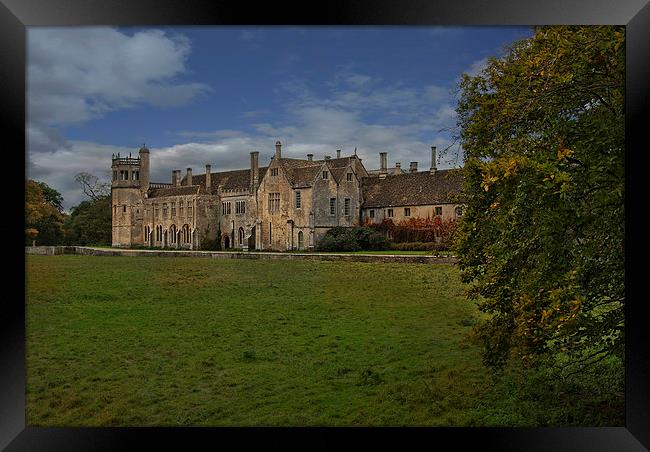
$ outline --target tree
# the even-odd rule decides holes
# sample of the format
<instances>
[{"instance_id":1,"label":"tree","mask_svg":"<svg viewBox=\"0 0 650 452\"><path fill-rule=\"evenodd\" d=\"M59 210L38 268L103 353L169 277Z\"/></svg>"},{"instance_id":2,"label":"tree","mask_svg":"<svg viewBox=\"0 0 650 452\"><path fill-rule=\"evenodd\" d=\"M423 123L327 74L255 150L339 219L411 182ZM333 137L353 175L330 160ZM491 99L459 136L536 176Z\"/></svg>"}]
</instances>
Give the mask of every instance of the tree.
<instances>
[{"instance_id":1,"label":"tree","mask_svg":"<svg viewBox=\"0 0 650 452\"><path fill-rule=\"evenodd\" d=\"M83 201L77 206L72 208L72 212L66 222L67 236L68 243L79 245L111 245L112 235L111 199L108 195L94 200L87 200Z\"/></svg>"},{"instance_id":2,"label":"tree","mask_svg":"<svg viewBox=\"0 0 650 452\"><path fill-rule=\"evenodd\" d=\"M62 196L54 189L50 187L45 183L32 180L26 180L25 205L25 224L26 244L31 245L33 240L42 245L56 245L62 243L64 236L64 230L63 225L65 216L61 211L63 200Z\"/></svg>"},{"instance_id":3,"label":"tree","mask_svg":"<svg viewBox=\"0 0 650 452\"><path fill-rule=\"evenodd\" d=\"M89 199L72 208L71 214L66 222L67 236L67 243L81 245L110 245L112 240L112 225L110 184L89 173L82 172L75 175L75 181L78 182L83 192Z\"/></svg>"},{"instance_id":4,"label":"tree","mask_svg":"<svg viewBox=\"0 0 650 452\"><path fill-rule=\"evenodd\" d=\"M607 356L623 357L624 323L624 46L625 40L623 27L553 27L536 27L532 38L514 43L502 59L491 58L486 68L475 77L463 76L458 111L459 138L465 153L464 179L467 208L458 233L457 249L463 281L471 284L469 294L490 317L475 329L484 346L484 363L498 369L513 355L532 366L543 357L566 356L572 365L592 363Z\"/></svg>"},{"instance_id":5,"label":"tree","mask_svg":"<svg viewBox=\"0 0 650 452\"><path fill-rule=\"evenodd\" d=\"M102 198L110 195L111 186L110 182L102 181L96 176L92 174L84 172L80 172L75 176L75 180L81 187L84 194L94 201L96 201Z\"/></svg>"}]
</instances>

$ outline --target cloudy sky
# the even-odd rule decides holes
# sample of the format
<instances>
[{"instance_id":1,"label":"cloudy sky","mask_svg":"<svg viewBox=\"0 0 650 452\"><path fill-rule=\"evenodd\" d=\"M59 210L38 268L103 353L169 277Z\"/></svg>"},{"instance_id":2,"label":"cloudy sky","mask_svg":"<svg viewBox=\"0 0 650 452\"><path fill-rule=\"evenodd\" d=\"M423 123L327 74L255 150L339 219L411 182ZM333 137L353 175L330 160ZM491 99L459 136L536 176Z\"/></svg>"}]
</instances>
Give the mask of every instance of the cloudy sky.
<instances>
[{"instance_id":1,"label":"cloudy sky","mask_svg":"<svg viewBox=\"0 0 650 452\"><path fill-rule=\"evenodd\" d=\"M502 56L505 45L533 34L528 27L227 27L124 28L96 27L56 28L28 27L27 102L27 177L45 182L63 194L66 210L85 199L73 176L79 172L89 172L108 181L112 153L135 154L144 142L151 150L152 181L170 182L171 170L192 167L195 174L203 173L206 162L216 171L248 167L250 151L260 151L260 165L265 166L273 154L276 139L283 143L283 156L304 158L308 152L320 158L341 148L344 156L357 151L368 170L379 167L378 152L388 151L389 167L398 161L405 167L417 160L421 169L430 167L430 145L442 150L452 144L450 128L455 126L456 87L461 73L478 73L489 56ZM441 156L438 168L457 166L462 163L455 146Z\"/></svg>"}]
</instances>

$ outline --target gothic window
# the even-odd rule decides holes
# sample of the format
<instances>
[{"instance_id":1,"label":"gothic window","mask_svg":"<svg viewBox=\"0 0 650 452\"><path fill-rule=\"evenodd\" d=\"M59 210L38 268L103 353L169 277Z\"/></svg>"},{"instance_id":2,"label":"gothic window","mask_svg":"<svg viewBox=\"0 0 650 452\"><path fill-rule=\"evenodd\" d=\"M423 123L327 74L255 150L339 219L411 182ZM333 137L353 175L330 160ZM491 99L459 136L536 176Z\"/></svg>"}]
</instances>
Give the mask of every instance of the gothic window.
<instances>
[{"instance_id":1,"label":"gothic window","mask_svg":"<svg viewBox=\"0 0 650 452\"><path fill-rule=\"evenodd\" d=\"M182 228L182 233L183 243L190 243L191 239L191 236L189 226L188 224L184 224Z\"/></svg>"},{"instance_id":2,"label":"gothic window","mask_svg":"<svg viewBox=\"0 0 650 452\"><path fill-rule=\"evenodd\" d=\"M169 242L172 243L176 243L176 233L177 233L175 225L171 225L169 229Z\"/></svg>"},{"instance_id":3,"label":"gothic window","mask_svg":"<svg viewBox=\"0 0 650 452\"><path fill-rule=\"evenodd\" d=\"M298 234L298 249L302 249L304 246L304 236L303 231L299 231Z\"/></svg>"},{"instance_id":4,"label":"gothic window","mask_svg":"<svg viewBox=\"0 0 650 452\"><path fill-rule=\"evenodd\" d=\"M239 247L243 247L244 239L244 229L240 227L238 232L239 246Z\"/></svg>"},{"instance_id":5,"label":"gothic window","mask_svg":"<svg viewBox=\"0 0 650 452\"><path fill-rule=\"evenodd\" d=\"M116 169L114 172L113 170L113 180L117 180L118 178Z\"/></svg>"}]
</instances>

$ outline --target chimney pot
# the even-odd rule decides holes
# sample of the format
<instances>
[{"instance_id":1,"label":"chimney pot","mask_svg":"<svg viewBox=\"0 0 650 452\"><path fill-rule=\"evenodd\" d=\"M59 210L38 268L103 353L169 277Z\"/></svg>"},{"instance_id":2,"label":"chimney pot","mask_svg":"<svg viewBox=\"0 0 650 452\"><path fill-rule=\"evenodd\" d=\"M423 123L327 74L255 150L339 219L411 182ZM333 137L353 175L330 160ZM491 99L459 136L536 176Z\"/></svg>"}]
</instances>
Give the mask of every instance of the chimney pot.
<instances>
[{"instance_id":1,"label":"chimney pot","mask_svg":"<svg viewBox=\"0 0 650 452\"><path fill-rule=\"evenodd\" d=\"M412 173L416 173L418 170L418 163L417 161L415 162L410 162L410 172Z\"/></svg>"},{"instance_id":2,"label":"chimney pot","mask_svg":"<svg viewBox=\"0 0 650 452\"><path fill-rule=\"evenodd\" d=\"M437 171L436 162L436 146L431 146L431 164L430 173L433 174Z\"/></svg>"},{"instance_id":3,"label":"chimney pot","mask_svg":"<svg viewBox=\"0 0 650 452\"><path fill-rule=\"evenodd\" d=\"M209 191L211 187L211 166L210 164L206 164L206 173L205 186L207 191Z\"/></svg>"},{"instance_id":4,"label":"chimney pot","mask_svg":"<svg viewBox=\"0 0 650 452\"><path fill-rule=\"evenodd\" d=\"M395 174L397 175L401 174L401 162L396 162Z\"/></svg>"},{"instance_id":5,"label":"chimney pot","mask_svg":"<svg viewBox=\"0 0 650 452\"><path fill-rule=\"evenodd\" d=\"M193 185L192 180L192 168L187 168L187 176L186 185L189 186Z\"/></svg>"},{"instance_id":6,"label":"chimney pot","mask_svg":"<svg viewBox=\"0 0 650 452\"><path fill-rule=\"evenodd\" d=\"M276 147L275 154L276 159L280 159L281 157L281 142L276 140L275 149Z\"/></svg>"},{"instance_id":7,"label":"chimney pot","mask_svg":"<svg viewBox=\"0 0 650 452\"><path fill-rule=\"evenodd\" d=\"M340 150L336 150L337 155L337 159L341 158L341 150L339 149Z\"/></svg>"},{"instance_id":8,"label":"chimney pot","mask_svg":"<svg viewBox=\"0 0 650 452\"><path fill-rule=\"evenodd\" d=\"M308 161L313 161L313 154L307 154Z\"/></svg>"},{"instance_id":9,"label":"chimney pot","mask_svg":"<svg viewBox=\"0 0 650 452\"><path fill-rule=\"evenodd\" d=\"M250 153L251 159L250 188L251 194L256 192L259 180L259 167L258 163L259 159L259 151L254 151Z\"/></svg>"},{"instance_id":10,"label":"chimney pot","mask_svg":"<svg viewBox=\"0 0 650 452\"><path fill-rule=\"evenodd\" d=\"M387 152L381 152L380 155L380 168L379 177L382 179L386 177L387 175Z\"/></svg>"}]
</instances>

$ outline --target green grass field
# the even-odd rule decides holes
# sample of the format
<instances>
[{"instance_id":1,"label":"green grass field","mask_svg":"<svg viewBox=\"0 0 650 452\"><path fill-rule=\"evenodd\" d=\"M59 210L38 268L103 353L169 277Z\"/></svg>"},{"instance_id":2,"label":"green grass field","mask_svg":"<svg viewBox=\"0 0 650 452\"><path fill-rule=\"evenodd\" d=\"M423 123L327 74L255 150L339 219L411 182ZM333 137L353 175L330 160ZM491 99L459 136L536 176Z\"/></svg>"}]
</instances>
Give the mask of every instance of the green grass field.
<instances>
[{"instance_id":1,"label":"green grass field","mask_svg":"<svg viewBox=\"0 0 650 452\"><path fill-rule=\"evenodd\" d=\"M43 256L28 255L27 260L27 422L28 426L324 425L623 425L620 396L595 391L591 380L574 387L562 401L548 391L563 391L565 387L552 387L540 397L540 382L514 372L497 384L481 364L479 348L465 339L479 313L464 297L457 268L451 265L395 264L135 257ZM613 381L619 375L610 368Z\"/></svg>"}]
</instances>

